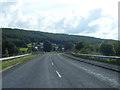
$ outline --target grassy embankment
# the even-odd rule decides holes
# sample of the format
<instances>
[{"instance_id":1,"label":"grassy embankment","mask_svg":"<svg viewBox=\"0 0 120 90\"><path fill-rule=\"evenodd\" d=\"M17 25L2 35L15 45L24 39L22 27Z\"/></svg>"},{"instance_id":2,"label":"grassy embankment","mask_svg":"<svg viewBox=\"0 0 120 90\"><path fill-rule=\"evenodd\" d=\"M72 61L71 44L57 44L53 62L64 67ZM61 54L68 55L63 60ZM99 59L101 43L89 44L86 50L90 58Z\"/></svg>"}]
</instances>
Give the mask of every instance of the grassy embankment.
<instances>
[{"instance_id":1,"label":"grassy embankment","mask_svg":"<svg viewBox=\"0 0 120 90\"><path fill-rule=\"evenodd\" d=\"M22 57L9 60L1 61L0 64L0 69L4 69L8 67L16 64L19 63L29 60L30 60L36 57L37 56L42 55L42 53L40 54L34 54Z\"/></svg>"},{"instance_id":2,"label":"grassy embankment","mask_svg":"<svg viewBox=\"0 0 120 90\"><path fill-rule=\"evenodd\" d=\"M93 60L101 62L110 63L111 64L120 65L120 60L116 59L110 59L106 58L94 57L84 56L80 55L76 55L70 54L73 56L86 59L89 60Z\"/></svg>"}]
</instances>

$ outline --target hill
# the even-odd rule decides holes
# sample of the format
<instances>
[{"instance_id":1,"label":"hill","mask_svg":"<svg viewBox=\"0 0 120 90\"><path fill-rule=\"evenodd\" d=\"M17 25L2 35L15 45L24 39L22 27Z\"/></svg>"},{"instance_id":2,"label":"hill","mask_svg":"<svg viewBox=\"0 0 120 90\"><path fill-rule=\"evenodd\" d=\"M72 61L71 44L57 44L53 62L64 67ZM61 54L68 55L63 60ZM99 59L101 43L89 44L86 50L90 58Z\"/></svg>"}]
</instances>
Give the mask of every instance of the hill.
<instances>
[{"instance_id":1,"label":"hill","mask_svg":"<svg viewBox=\"0 0 120 90\"><path fill-rule=\"evenodd\" d=\"M2 38L3 36L3 41L6 40L13 41L11 42L23 41L27 43L36 42L43 42L44 40L48 40L52 42L53 43L59 44L72 43L76 43L80 41L87 41L93 43L100 43L104 40L103 39L95 38L94 37L82 36L73 35L63 34L50 33L37 31L34 31L19 29L3 28L2 31L2 36L3 34Z\"/></svg>"}]
</instances>

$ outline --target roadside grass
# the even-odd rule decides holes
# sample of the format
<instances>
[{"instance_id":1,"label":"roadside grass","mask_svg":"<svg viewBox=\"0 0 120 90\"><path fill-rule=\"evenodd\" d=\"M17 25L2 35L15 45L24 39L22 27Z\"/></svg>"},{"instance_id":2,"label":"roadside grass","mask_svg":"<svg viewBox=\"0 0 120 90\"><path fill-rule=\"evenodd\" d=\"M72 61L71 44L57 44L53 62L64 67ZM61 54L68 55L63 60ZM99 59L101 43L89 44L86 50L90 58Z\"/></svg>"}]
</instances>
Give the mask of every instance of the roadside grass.
<instances>
[{"instance_id":1,"label":"roadside grass","mask_svg":"<svg viewBox=\"0 0 120 90\"><path fill-rule=\"evenodd\" d=\"M91 60L102 62L108 63L116 65L120 65L120 60L116 59L110 59L106 58L94 57L86 56L78 55L70 54L73 56L86 59Z\"/></svg>"},{"instance_id":2,"label":"roadside grass","mask_svg":"<svg viewBox=\"0 0 120 90\"><path fill-rule=\"evenodd\" d=\"M8 67L16 64L19 63L29 60L30 60L36 57L37 56L42 55L42 53L40 54L41 53L37 54L34 54L22 57L9 60L1 61L0 64L0 69L4 69Z\"/></svg>"}]
</instances>

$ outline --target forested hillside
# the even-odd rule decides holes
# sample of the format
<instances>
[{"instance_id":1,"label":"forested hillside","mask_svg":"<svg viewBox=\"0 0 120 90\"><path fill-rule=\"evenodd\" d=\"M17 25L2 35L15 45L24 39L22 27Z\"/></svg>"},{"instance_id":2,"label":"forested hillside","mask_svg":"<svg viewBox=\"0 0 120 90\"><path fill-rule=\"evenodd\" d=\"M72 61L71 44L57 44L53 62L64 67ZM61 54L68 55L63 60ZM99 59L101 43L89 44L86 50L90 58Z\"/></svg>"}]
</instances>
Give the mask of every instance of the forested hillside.
<instances>
[{"instance_id":1,"label":"forested hillside","mask_svg":"<svg viewBox=\"0 0 120 90\"><path fill-rule=\"evenodd\" d=\"M3 55L5 54L9 54L9 56L10 56L20 53L19 50L21 50L21 48L29 48L25 50L31 51L33 48L33 46L41 44L40 45L42 44L39 43L43 43L46 40L50 41L52 44L56 44L59 49L61 48L65 48L65 50L68 50L79 51L77 52L81 51L81 53L87 53L96 52L94 53L98 52L98 53L100 52L99 48L102 43L104 42L108 42L113 45L111 46L114 47L114 52L116 45L115 47L117 41L113 40L106 40L92 37L82 36L73 35L63 34L59 34L51 33L36 31L28 30L16 29L6 28L2 28L2 29L3 51L2 49ZM27 46L30 44L33 44L32 49L29 49L31 48ZM81 43L81 41L83 45L82 49L79 43ZM12 53L15 52L14 54Z\"/></svg>"},{"instance_id":2,"label":"forested hillside","mask_svg":"<svg viewBox=\"0 0 120 90\"><path fill-rule=\"evenodd\" d=\"M7 40L15 42L16 41L23 41L27 43L34 42L42 42L47 39L48 40L52 42L53 43L60 44L69 43L67 42L71 43L75 43L79 41L85 41L83 40L93 43L100 43L104 40L100 39L91 37L81 36L73 35L61 34L57 34L42 32L36 31L32 31L17 29L3 28L2 31L3 29L2 33L3 31L3 40Z\"/></svg>"}]
</instances>

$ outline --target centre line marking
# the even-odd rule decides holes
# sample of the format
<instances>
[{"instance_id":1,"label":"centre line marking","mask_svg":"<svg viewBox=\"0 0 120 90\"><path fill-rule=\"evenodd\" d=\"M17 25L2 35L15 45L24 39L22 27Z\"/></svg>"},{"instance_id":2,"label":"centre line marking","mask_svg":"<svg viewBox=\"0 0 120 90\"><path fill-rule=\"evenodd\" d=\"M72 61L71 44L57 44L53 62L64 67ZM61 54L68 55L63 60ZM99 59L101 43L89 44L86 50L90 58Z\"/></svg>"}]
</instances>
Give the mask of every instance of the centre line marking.
<instances>
[{"instance_id":1,"label":"centre line marking","mask_svg":"<svg viewBox=\"0 0 120 90\"><path fill-rule=\"evenodd\" d=\"M52 61L52 67L54 65Z\"/></svg>"},{"instance_id":2,"label":"centre line marking","mask_svg":"<svg viewBox=\"0 0 120 90\"><path fill-rule=\"evenodd\" d=\"M60 72L56 71L57 75L61 78L62 76L58 73Z\"/></svg>"}]
</instances>

